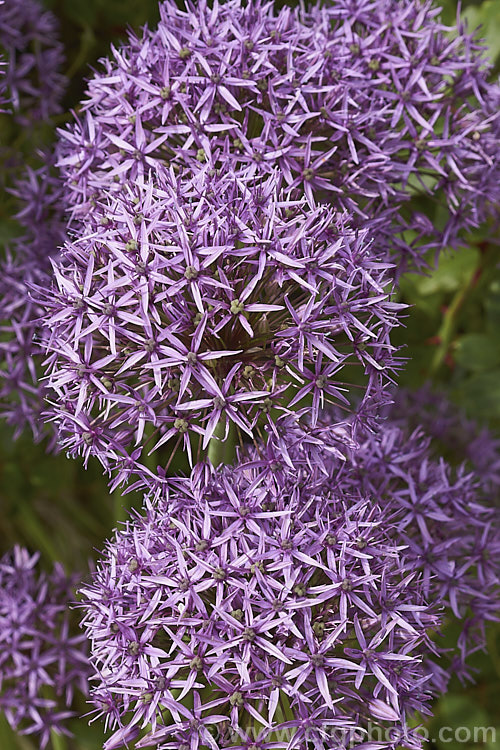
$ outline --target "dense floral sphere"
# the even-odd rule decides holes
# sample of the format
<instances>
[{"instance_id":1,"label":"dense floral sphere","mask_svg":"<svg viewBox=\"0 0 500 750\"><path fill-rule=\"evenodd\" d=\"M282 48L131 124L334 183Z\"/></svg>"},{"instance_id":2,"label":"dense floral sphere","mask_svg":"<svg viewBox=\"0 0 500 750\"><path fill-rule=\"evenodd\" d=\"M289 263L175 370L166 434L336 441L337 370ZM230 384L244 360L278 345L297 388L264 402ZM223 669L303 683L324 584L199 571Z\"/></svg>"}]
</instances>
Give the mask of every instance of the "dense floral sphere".
<instances>
[{"instance_id":1,"label":"dense floral sphere","mask_svg":"<svg viewBox=\"0 0 500 750\"><path fill-rule=\"evenodd\" d=\"M61 567L56 565L50 575L36 570L38 555L30 556L26 549L17 548L0 558L0 681L1 687L0 706L12 728L23 734L37 734L41 749L45 747L52 731L69 734L65 721L75 714L71 704L75 690L86 693L89 665L83 636L71 634L69 606L74 598L73 588L76 582L66 576Z\"/></svg>"},{"instance_id":2,"label":"dense floral sphere","mask_svg":"<svg viewBox=\"0 0 500 750\"><path fill-rule=\"evenodd\" d=\"M270 473L249 465L236 468L224 467L213 473L199 465L190 479L176 479L168 496L158 503L147 501L145 514L134 517L109 543L91 585L83 588L84 625L90 641L97 684L92 694L97 711L115 731L104 747L109 750L138 737L137 747L178 748L263 748L351 746L356 728L357 743L365 741L370 723L385 730L381 747L420 747L419 735L408 727L405 718L416 710L425 711L431 696L421 658L431 646L430 635L439 621L424 599L421 581L404 569L401 544L391 536L391 510L358 493L329 492L328 476L304 466L289 472L275 465Z\"/></svg>"},{"instance_id":3,"label":"dense floral sphere","mask_svg":"<svg viewBox=\"0 0 500 750\"><path fill-rule=\"evenodd\" d=\"M286 7L276 12L272 3L231 1L222 4L188 3L184 11L172 2L160 3L160 25L118 48L89 82L88 96L74 125L61 133L60 161L74 217L85 217L92 209L93 202L153 171L171 168L191 174L200 162L218 168L237 170L242 166L261 175L278 168L291 188L298 187L310 200L331 201L356 216L359 225L376 220L376 252L386 258L389 252L402 270L410 259L420 266L426 249L450 244L459 230L482 221L489 205L498 207L500 114L500 87L488 83L489 68L482 47L461 29L452 37L437 18L439 11L421 0L337 0L327 7L315 7L307 12ZM427 197L427 215L417 211L411 197ZM434 210L436 200L444 201L439 210Z\"/></svg>"},{"instance_id":4,"label":"dense floral sphere","mask_svg":"<svg viewBox=\"0 0 500 750\"><path fill-rule=\"evenodd\" d=\"M242 436L255 437L264 424L309 403L310 423L315 424L321 406L331 400L349 410L353 392L361 403L378 396L383 375L395 365L389 337L399 306L389 300L388 264L373 259L371 240L366 231L352 230L346 217L326 206L311 207L305 198L292 198L276 174L260 179L251 173L218 173L205 165L189 178L176 177L173 168L136 180L97 204L77 237L62 249L60 262L54 265L55 287L39 291L44 296L48 384L55 394L51 408L64 447L73 453L96 454L107 468L118 469L121 479L134 472L154 484L158 471L147 469L148 451L163 470L176 447L182 444L192 458L203 456L214 434L223 441L232 427Z\"/></svg>"},{"instance_id":5,"label":"dense floral sphere","mask_svg":"<svg viewBox=\"0 0 500 750\"><path fill-rule=\"evenodd\" d=\"M41 119L46 119L60 111L60 103L64 90L64 77L60 71L64 58L62 45L58 39L59 31L55 16L35 0L4 0L0 5L0 53L5 63L5 68L0 75L0 101L4 101L13 112L17 121L25 125Z\"/></svg>"}]
</instances>

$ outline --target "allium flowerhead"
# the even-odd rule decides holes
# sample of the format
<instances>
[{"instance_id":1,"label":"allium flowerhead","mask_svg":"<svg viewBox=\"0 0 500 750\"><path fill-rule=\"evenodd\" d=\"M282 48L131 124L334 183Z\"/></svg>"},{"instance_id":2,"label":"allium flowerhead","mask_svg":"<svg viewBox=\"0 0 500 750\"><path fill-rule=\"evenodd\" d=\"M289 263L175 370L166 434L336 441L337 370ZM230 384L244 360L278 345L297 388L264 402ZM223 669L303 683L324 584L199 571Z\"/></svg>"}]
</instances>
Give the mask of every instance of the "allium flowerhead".
<instances>
[{"instance_id":1,"label":"allium flowerhead","mask_svg":"<svg viewBox=\"0 0 500 750\"><path fill-rule=\"evenodd\" d=\"M28 425L31 429L36 440L40 439L48 433L42 422L41 413L44 409L45 388L40 379L44 350L42 346L44 333L39 321L43 311L33 298L31 286L36 284L46 288L50 287L51 258L55 257L65 235L64 207L61 182L54 171L53 157L41 153L40 158L44 163L37 168L26 167L23 176L18 179L13 192L18 200L19 207L16 217L22 233L12 242L0 264L0 414L15 430L16 436Z\"/></svg>"},{"instance_id":2,"label":"allium flowerhead","mask_svg":"<svg viewBox=\"0 0 500 750\"><path fill-rule=\"evenodd\" d=\"M0 98L7 101L14 113L16 120L25 125L41 119L46 119L60 111L60 101L64 91L64 78L60 71L64 58L62 45L58 38L58 26L55 16L35 0L5 0L0 5L0 51L6 63L6 69L0 76Z\"/></svg>"},{"instance_id":3,"label":"allium flowerhead","mask_svg":"<svg viewBox=\"0 0 500 750\"><path fill-rule=\"evenodd\" d=\"M384 259L390 253L401 270L412 259L418 266L427 247L439 248L453 241L458 231L482 221L489 206L498 206L499 112L500 87L488 83L489 70L481 46L461 28L453 37L437 18L439 11L421 0L340 0L307 12L286 7L276 12L272 3L231 1L223 4L187 3L187 11L170 2L160 3L160 25L137 38L133 33L89 83L88 97L75 124L61 134L60 164L65 171L73 216L84 217L92 208L93 201L168 165L192 175L200 164L264 174L279 169L288 185L305 193L310 201L333 201L337 207L355 215L359 225L376 220L376 250ZM431 216L416 210L412 197L426 198L443 201L442 210Z\"/></svg>"},{"instance_id":4,"label":"allium flowerhead","mask_svg":"<svg viewBox=\"0 0 500 750\"><path fill-rule=\"evenodd\" d=\"M199 465L191 478L176 480L166 498L157 503L147 500L144 515L136 515L109 543L91 585L82 590L85 628L90 641L97 684L92 695L97 711L115 731L104 747L108 750L139 736L138 747L177 748L220 747L255 748L324 747L336 738L336 747L348 746L352 738L348 728L358 727L357 743L370 722L393 730L380 747L418 747L421 741L406 725L406 717L416 709L425 711L430 696L420 658L429 647L428 631L438 622L425 602L417 575L405 571L400 544L389 534L391 512L361 494L330 491L330 478L299 460L293 470L265 470L264 461L254 454L255 464L210 472Z\"/></svg>"},{"instance_id":5,"label":"allium flowerhead","mask_svg":"<svg viewBox=\"0 0 500 750\"><path fill-rule=\"evenodd\" d=\"M498 562L500 554L500 533L495 503L489 492L485 493L480 478L468 472L464 466L453 468L443 459L433 459L428 438L419 430L412 431L402 426L402 411L399 407L395 413L395 423L386 422L378 432L369 434L353 452L350 460L342 463L338 476L339 486L368 494L391 512L391 526L394 538L406 547L402 553L404 569L408 572L413 571L421 575L426 599L443 608L446 622L453 621L460 623L462 631L455 649L444 649L438 659L430 658L426 664L432 678L429 684L434 690L444 691L452 672L462 678L470 677L467 660L471 653L485 646L484 627L486 622L498 619L500 614L500 580ZM333 460L330 471L335 475L334 464L339 461Z\"/></svg>"},{"instance_id":6,"label":"allium flowerhead","mask_svg":"<svg viewBox=\"0 0 500 750\"><path fill-rule=\"evenodd\" d=\"M56 396L51 407L66 449L85 455L96 454L108 469L119 468L122 479L132 471L144 475L147 452L155 452L154 461L164 468L174 448L182 444L189 453L204 454L214 433L224 440L231 426L244 437L254 437L264 424L307 404L312 426L324 402L333 401L349 411L353 391L367 401L378 391L382 375L395 364L388 334L396 323L397 305L389 300L388 264L373 259L371 240L366 231L352 230L347 217L326 206L311 207L305 198L294 198L276 173L263 179L243 171L222 173L201 165L196 174L176 177L173 168L138 178L99 202L77 236L62 251L61 261L55 265L55 286L43 293L49 355L47 362L48 382Z\"/></svg>"},{"instance_id":7,"label":"allium flowerhead","mask_svg":"<svg viewBox=\"0 0 500 750\"><path fill-rule=\"evenodd\" d=\"M18 222L18 236L2 249L0 260L0 413L14 428L16 436L29 424L37 441L46 433L40 418L45 390L39 381L40 330L36 322L42 312L31 297L30 284L49 285L50 258L55 255L63 236L63 210L61 189L54 171L54 160L52 155L35 151L35 145L46 141L47 119L60 111L60 101L64 92L63 77L60 72L63 56L55 16L33 0L5 0L0 6L0 105L11 117L4 117L5 132L1 147L2 155L1 188L17 197L19 204L14 208L8 195L3 196L7 208Z\"/></svg>"},{"instance_id":8,"label":"allium flowerhead","mask_svg":"<svg viewBox=\"0 0 500 750\"><path fill-rule=\"evenodd\" d=\"M57 564L49 575L37 570L37 555L30 556L26 550L17 547L0 559L0 706L12 728L23 734L37 734L42 749L48 743L51 730L68 734L66 720L74 715L72 703L75 690L86 693L89 668L83 636L71 634L69 607L74 597L73 590L76 581L68 578Z\"/></svg>"},{"instance_id":9,"label":"allium flowerhead","mask_svg":"<svg viewBox=\"0 0 500 750\"><path fill-rule=\"evenodd\" d=\"M393 404L388 410L391 422L412 430L420 426L427 436L431 438L431 448L434 455L442 455L452 463L464 463L474 476L480 490L482 499L489 506L500 505L500 439L492 432L473 419L468 418L464 410L452 403L445 392L433 389L429 384L415 391L400 388L395 391Z\"/></svg>"}]
</instances>

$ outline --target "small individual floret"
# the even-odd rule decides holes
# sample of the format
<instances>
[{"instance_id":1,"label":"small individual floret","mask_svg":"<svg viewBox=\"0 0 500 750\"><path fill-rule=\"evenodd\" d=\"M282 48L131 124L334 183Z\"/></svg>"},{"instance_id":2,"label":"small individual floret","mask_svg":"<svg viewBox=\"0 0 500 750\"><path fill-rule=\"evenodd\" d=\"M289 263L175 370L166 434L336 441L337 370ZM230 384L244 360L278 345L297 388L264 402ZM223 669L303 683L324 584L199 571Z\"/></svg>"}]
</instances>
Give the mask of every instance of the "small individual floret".
<instances>
[{"instance_id":1,"label":"small individual floret","mask_svg":"<svg viewBox=\"0 0 500 750\"><path fill-rule=\"evenodd\" d=\"M26 550L17 547L0 559L0 707L12 728L23 734L37 734L42 749L46 746L52 732L69 734L65 721L74 715L72 704L75 690L86 694L89 665L83 635L72 635L69 607L74 598L73 589L76 581L67 577L61 567L57 564L49 575L36 570L38 555L30 556Z\"/></svg>"},{"instance_id":2,"label":"small individual floret","mask_svg":"<svg viewBox=\"0 0 500 750\"><path fill-rule=\"evenodd\" d=\"M55 16L34 0L5 0L0 5L0 49L6 65L5 71L0 76L0 99L6 100L17 121L26 124L47 119L61 110L60 103L64 90L64 77L60 71L64 58L62 45L58 38L58 26Z\"/></svg>"},{"instance_id":3,"label":"small individual floret","mask_svg":"<svg viewBox=\"0 0 500 750\"><path fill-rule=\"evenodd\" d=\"M97 711L115 731L104 747L109 750L138 737L137 747L178 748L275 748L330 747L336 736L336 747L353 747L352 742L364 742L369 725L386 729L380 748L420 747L421 739L406 723L413 711L426 711L431 696L421 658L432 646L429 635L439 622L425 601L418 575L405 572L400 541L392 535L391 510L358 493L329 492L329 476L299 460L291 471L276 466L266 473L257 453L255 466L225 467L211 473L207 466L198 466L191 478L173 480L169 493L158 502L147 501L144 515L137 515L110 541L91 584L82 588L84 623L90 641L97 683L92 695Z\"/></svg>"},{"instance_id":4,"label":"small individual floret","mask_svg":"<svg viewBox=\"0 0 500 750\"><path fill-rule=\"evenodd\" d=\"M395 362L389 336L400 307L389 300L388 264L373 259L371 240L366 231L354 231L345 216L326 206L311 207L305 198L292 198L276 173L262 179L244 172L219 174L202 165L192 177L176 177L173 169L142 177L97 204L78 236L62 249L60 262L54 265L55 285L42 290L48 357L48 385L55 394L50 408L65 448L75 454L97 455L107 469L119 468L123 480L131 471L157 481L157 472L146 469L147 453L154 453L153 462L165 470L173 450L182 445L190 456L204 456L212 438L225 440L232 429L248 439L257 435L262 425L309 403L309 421L313 426L324 403L337 402L348 412L354 391L360 403L371 400Z\"/></svg>"}]
</instances>

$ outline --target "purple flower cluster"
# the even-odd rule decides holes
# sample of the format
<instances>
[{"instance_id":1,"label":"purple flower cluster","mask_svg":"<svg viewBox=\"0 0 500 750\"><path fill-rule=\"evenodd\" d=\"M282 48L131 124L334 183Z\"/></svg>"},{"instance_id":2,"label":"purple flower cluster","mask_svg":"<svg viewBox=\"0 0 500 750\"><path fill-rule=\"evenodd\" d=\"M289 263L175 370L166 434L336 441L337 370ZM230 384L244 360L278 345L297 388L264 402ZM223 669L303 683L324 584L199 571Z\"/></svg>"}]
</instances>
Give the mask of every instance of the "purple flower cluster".
<instances>
[{"instance_id":1,"label":"purple flower cluster","mask_svg":"<svg viewBox=\"0 0 500 750\"><path fill-rule=\"evenodd\" d=\"M337 208L355 216L359 227L369 222L376 238L373 251L385 258L389 252L401 270L410 262L422 265L424 251L452 243L459 230L475 225L485 217L488 206L498 205L500 111L500 87L487 83L490 69L481 46L460 27L453 38L437 18L438 10L422 0L337 0L329 6L304 12L286 7L276 12L271 3L230 1L212 8L205 2L189 4L184 12L171 1L160 4L160 22L156 30L146 29L140 39L131 33L128 44L113 51L113 59L103 61L103 69L89 82L88 97L75 124L61 134L60 163L65 172L73 215L85 217L102 197L169 167L189 178L203 162L213 169L269 174L279 169L289 187L305 193L310 203L334 201ZM444 203L433 220L417 211L411 198L426 196Z\"/></svg>"},{"instance_id":2,"label":"purple flower cluster","mask_svg":"<svg viewBox=\"0 0 500 750\"><path fill-rule=\"evenodd\" d=\"M427 712L430 699L446 689L451 673L469 679L468 657L484 645L484 623L498 618L500 537L494 511L482 502L480 486L472 475L429 457L429 440L419 431L411 433L389 422L352 449L350 459L341 461L325 427L320 438L289 428L283 437L272 431L266 444L240 452L238 466L213 469L199 463L189 479L176 479L153 498L146 499L144 515L135 516L107 547L92 585L83 590L84 621L98 680L93 695L97 711L115 731L105 748L111 750L131 738L141 738L138 746L176 747L302 747L306 737L322 749L333 725L352 743L349 726L391 725L399 740L393 746L419 747L419 737L409 730L405 721L414 711ZM439 629L455 618L463 627L454 650L441 646ZM342 439L338 425L329 430Z\"/></svg>"},{"instance_id":3,"label":"purple flower cluster","mask_svg":"<svg viewBox=\"0 0 500 750\"><path fill-rule=\"evenodd\" d=\"M470 471L467 464L452 465L441 457L435 458L435 446L420 427L411 428L411 406L406 415L404 402L412 402L411 396L403 392L402 399L387 410L386 420L375 430L357 429L358 444L348 442L349 432L342 423L324 424L305 442L300 431L289 428L281 437L272 434L259 458L254 455L249 465L259 467L263 473L272 472L281 482L280 471L289 472L302 465L309 474L317 470L328 476L332 493L368 496L389 514L392 538L402 545L402 564L407 573L416 572L423 582L425 599L441 610L445 624L453 621L462 623L462 631L454 649L441 649L437 640L438 660L428 655L426 666L429 673L429 686L435 692L444 692L452 673L463 679L471 678L467 660L472 653L485 647L485 623L500 619L500 529L497 509L497 492L494 472L484 478ZM442 444L442 452L453 455L453 444ZM487 445L490 456L496 444L490 437ZM453 408L447 404L448 420L453 418Z\"/></svg>"},{"instance_id":4,"label":"purple flower cluster","mask_svg":"<svg viewBox=\"0 0 500 750\"><path fill-rule=\"evenodd\" d=\"M43 311L33 298L31 289L33 285L49 287L51 270L50 259L55 256L65 237L62 186L54 170L53 157L42 153L39 158L43 165L37 168L26 167L23 177L18 179L13 192L18 200L19 210L16 217L23 233L13 241L0 265L0 414L15 430L17 437L26 426L30 427L37 441L48 433L41 416L44 409L45 386L41 380L41 364L43 360L43 344L44 330L39 321ZM51 438L54 443L54 431L51 429Z\"/></svg>"},{"instance_id":5,"label":"purple flower cluster","mask_svg":"<svg viewBox=\"0 0 500 750\"><path fill-rule=\"evenodd\" d=\"M416 391L399 388L394 393L394 402L388 412L392 423L397 423L402 427L413 429L420 427L432 440L431 447L435 455L441 455L453 462L464 462L468 470L472 471L486 502L491 505L500 505L500 441L490 430L467 417L465 413L451 402L445 392L436 390L428 384Z\"/></svg>"},{"instance_id":6,"label":"purple flower cluster","mask_svg":"<svg viewBox=\"0 0 500 750\"><path fill-rule=\"evenodd\" d=\"M65 89L64 77L60 71L64 58L62 45L58 39L58 25L55 17L50 11L44 10L41 4L35 0L5 0L0 5L0 52L6 63L6 68L0 77L0 101L6 101L20 124L26 125L41 119L45 120L61 111L60 101Z\"/></svg>"},{"instance_id":7,"label":"purple flower cluster","mask_svg":"<svg viewBox=\"0 0 500 750\"><path fill-rule=\"evenodd\" d=\"M97 682L93 695L96 711L115 731L104 747L110 750L137 738L137 747L178 748L295 748L328 746L329 736L343 734L336 747L348 746L353 726L366 731L369 723L389 729L403 742L389 739L379 747L420 747L419 735L407 726L406 718L416 710L426 712L431 695L421 656L433 650L430 635L440 621L424 598L423 583L416 573L406 571L404 546L391 534L393 509L360 493L332 489L330 478L295 452L294 471L262 459L213 472L199 464L191 478L175 480L168 495L158 503L147 500L145 514L134 517L108 545L92 583L81 591Z\"/></svg>"},{"instance_id":8,"label":"purple flower cluster","mask_svg":"<svg viewBox=\"0 0 500 750\"><path fill-rule=\"evenodd\" d=\"M54 265L55 286L39 291L45 297L48 383L55 395L51 408L64 448L85 457L95 453L107 469L117 469L120 481L137 472L149 484L159 481L158 471L146 468L148 450L163 470L174 450L182 444L190 456L203 457L215 432L223 441L231 428L253 438L265 424L292 413L306 402L312 427L323 404L334 401L350 411L350 391L358 392L361 404L379 395L383 374L395 366L389 338L399 306L389 300L388 264L375 260L367 231L353 230L345 216L326 206L311 206L304 198L290 196L276 173L264 178L243 170L218 174L206 164L190 177L177 177L173 168L140 177L97 203L76 238L65 245L60 262ZM356 386L348 386L354 372Z\"/></svg>"},{"instance_id":9,"label":"purple flower cluster","mask_svg":"<svg viewBox=\"0 0 500 750\"><path fill-rule=\"evenodd\" d=\"M60 566L56 565L50 575L36 570L38 555L30 556L26 550L18 547L0 559L0 707L12 727L22 734L37 734L41 749L45 747L50 737L51 730L67 734L66 720L73 715L72 704L75 690L86 693L89 667L83 636L71 633L69 606L73 599L73 588L76 581L68 578Z\"/></svg>"},{"instance_id":10,"label":"purple flower cluster","mask_svg":"<svg viewBox=\"0 0 500 750\"><path fill-rule=\"evenodd\" d=\"M231 427L253 438L268 420L284 417L291 408L311 408L313 426L323 402L342 401L348 410L354 389L366 411L381 398L385 380L396 366L389 338L398 308L388 301L389 277L403 270L411 257L419 266L427 249L451 243L459 229L479 222L498 192L498 89L489 85L481 48L462 30L451 40L427 2L342 2L306 13L287 8L275 13L271 4L231 2L211 8L204 2L181 11L171 2L161 4L158 28L130 38L89 82L88 97L75 124L60 133L59 158L75 239L67 244L55 269L55 285L40 292L48 329L48 382L55 395L48 417L55 421L63 444L71 454L98 455L116 484L138 473L140 485L152 485L165 473L177 446L200 459L212 435L225 440ZM451 217L441 229L412 209L414 196L444 196Z\"/></svg>"},{"instance_id":11,"label":"purple flower cluster","mask_svg":"<svg viewBox=\"0 0 500 750\"><path fill-rule=\"evenodd\" d=\"M43 333L37 321L43 311L33 300L30 289L32 284L50 286L50 257L55 256L64 236L62 189L54 170L54 155L47 147L47 119L61 111L60 103L64 90L64 77L60 72L63 59L62 46L58 39L58 26L55 16L33 0L5 0L0 6L0 54L3 64L0 71L0 102L13 119L12 138L6 137L2 146L2 188L17 199L18 235L3 248L0 260L0 413L14 428L16 437L28 424L37 440L47 433L42 420L44 388L40 381L43 349L41 345ZM7 205L13 214L12 197L5 195ZM43 151L37 151L37 144L43 147Z\"/></svg>"},{"instance_id":12,"label":"purple flower cluster","mask_svg":"<svg viewBox=\"0 0 500 750\"><path fill-rule=\"evenodd\" d=\"M421 269L428 250L455 244L460 232L482 222L499 200L500 87L490 84L482 49L462 28L451 38L429 2L413 0L337 0L328 8L276 10L260 0L202 3L180 10L171 1L160 4L160 24L116 50L91 81L76 123L61 132L57 159L64 181L53 175L51 159L16 187L24 207L17 216L25 230L0 270L0 405L16 427L28 420L37 431L42 401L68 455L97 456L117 484L149 489L142 514L136 514L109 542L92 582L82 588L83 623L91 644L96 712L113 732L105 750L131 742L164 750L350 747L353 734L375 725L388 731L376 748L420 750L421 739L409 720L446 687L450 672L469 678L468 656L483 645L484 623L498 617L500 536L487 495L500 486L497 445L482 433L463 453L484 475L483 480L433 455L430 440L411 424L417 409L406 395L373 427L399 361L389 339L402 307L391 300L395 277L410 265ZM70 634L67 608L71 584L58 567L48 576L34 574L36 559L18 549L0 562L0 704L12 724L47 741L51 727L63 732L74 684L84 689L87 666L80 640ZM12 63L6 77L16 109L25 114L41 91L33 75L43 68L57 98L56 45L45 62L27 53L22 84ZM443 649L439 630L454 618L464 624L455 649ZM194 468L188 478L169 478L170 462L181 448ZM442 412L430 430L444 443L461 422ZM0 39L14 25L13 4L0 5ZM39 386L35 354L43 344L47 391ZM443 200L432 218L415 207ZM213 467L225 447L234 465ZM47 96L45 117L54 109Z\"/></svg>"},{"instance_id":13,"label":"purple flower cluster","mask_svg":"<svg viewBox=\"0 0 500 750\"><path fill-rule=\"evenodd\" d=\"M419 572L422 576L425 598L444 609L447 620L461 621L462 631L455 650L442 651L437 661L432 658L426 660L432 686L439 691L444 691L452 673L463 679L470 677L466 658L485 645L484 626L487 621L498 620L500 615L500 596L499 579L500 533L495 505L478 476L470 473L463 465L453 468L442 458L436 460L431 457L430 442L420 428L414 431L402 426L402 412L398 407L395 422L387 421L378 433L369 434L353 452L350 460L340 467L337 477L340 486L369 495L392 508L394 530L404 547L404 570Z\"/></svg>"}]
</instances>

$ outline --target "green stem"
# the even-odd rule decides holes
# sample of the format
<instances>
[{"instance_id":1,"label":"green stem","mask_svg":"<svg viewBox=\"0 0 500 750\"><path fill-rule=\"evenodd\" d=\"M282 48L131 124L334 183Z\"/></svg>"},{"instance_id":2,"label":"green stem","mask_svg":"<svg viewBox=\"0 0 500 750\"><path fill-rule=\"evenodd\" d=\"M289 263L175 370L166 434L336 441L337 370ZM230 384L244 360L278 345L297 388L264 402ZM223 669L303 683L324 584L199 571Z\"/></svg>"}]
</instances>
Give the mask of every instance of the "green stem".
<instances>
[{"instance_id":1,"label":"green stem","mask_svg":"<svg viewBox=\"0 0 500 750\"><path fill-rule=\"evenodd\" d=\"M457 327L459 314L468 296L476 285L482 272L482 263L480 263L467 282L464 286L458 289L444 315L443 320L437 335L439 344L434 354L429 370L431 376L435 376L438 372L445 361L455 336Z\"/></svg>"},{"instance_id":2,"label":"green stem","mask_svg":"<svg viewBox=\"0 0 500 750\"><path fill-rule=\"evenodd\" d=\"M488 654L489 654L495 669L497 675L500 676L500 652L497 645L496 631L493 627L489 627L487 631L487 638Z\"/></svg>"},{"instance_id":3,"label":"green stem","mask_svg":"<svg viewBox=\"0 0 500 750\"><path fill-rule=\"evenodd\" d=\"M14 748L13 741L14 741L13 732L10 727L3 713L0 713L0 746L3 748Z\"/></svg>"},{"instance_id":4,"label":"green stem","mask_svg":"<svg viewBox=\"0 0 500 750\"><path fill-rule=\"evenodd\" d=\"M66 73L67 78L71 79L80 69L84 67L86 60L87 60L92 49L96 43L96 37L91 27L87 23L83 27L80 38L80 45L76 56Z\"/></svg>"},{"instance_id":5,"label":"green stem","mask_svg":"<svg viewBox=\"0 0 500 750\"><path fill-rule=\"evenodd\" d=\"M31 507L25 504L22 511L23 515L23 525L29 535L33 546L41 551L45 556L54 561L59 560L59 554L56 546L52 540L50 532L41 521Z\"/></svg>"},{"instance_id":6,"label":"green stem","mask_svg":"<svg viewBox=\"0 0 500 750\"><path fill-rule=\"evenodd\" d=\"M0 710L0 747L4 750L35 750L35 747L28 737L19 735L13 730L11 728L2 712Z\"/></svg>"},{"instance_id":7,"label":"green stem","mask_svg":"<svg viewBox=\"0 0 500 750\"><path fill-rule=\"evenodd\" d=\"M67 750L67 741L65 736L61 734L57 733L53 730L51 730L51 741L53 750Z\"/></svg>"},{"instance_id":8,"label":"green stem","mask_svg":"<svg viewBox=\"0 0 500 750\"><path fill-rule=\"evenodd\" d=\"M226 428L226 419L224 418L219 421L208 446L208 458L214 467L224 464L229 465L233 463L236 456L236 432L234 422L229 422L228 437L224 440Z\"/></svg>"}]
</instances>

